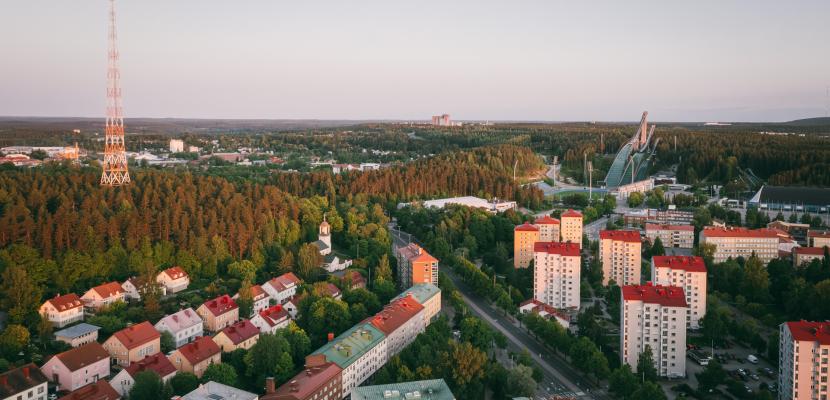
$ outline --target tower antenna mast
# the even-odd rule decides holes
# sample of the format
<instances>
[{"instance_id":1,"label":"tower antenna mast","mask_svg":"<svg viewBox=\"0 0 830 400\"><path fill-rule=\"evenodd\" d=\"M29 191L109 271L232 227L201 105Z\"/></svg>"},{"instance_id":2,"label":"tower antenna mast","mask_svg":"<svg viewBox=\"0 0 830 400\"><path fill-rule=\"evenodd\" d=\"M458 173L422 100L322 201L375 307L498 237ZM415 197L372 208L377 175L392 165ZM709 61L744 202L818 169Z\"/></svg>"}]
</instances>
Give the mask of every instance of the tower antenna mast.
<instances>
[{"instance_id":1,"label":"tower antenna mast","mask_svg":"<svg viewBox=\"0 0 830 400\"><path fill-rule=\"evenodd\" d=\"M110 0L110 21L108 37L109 44L108 55L107 86L107 109L105 127L105 136L103 170L100 183L104 186L122 186L130 183L125 147L124 126L122 111L121 98L119 59L119 53L117 47L115 8L114 0Z\"/></svg>"}]
</instances>

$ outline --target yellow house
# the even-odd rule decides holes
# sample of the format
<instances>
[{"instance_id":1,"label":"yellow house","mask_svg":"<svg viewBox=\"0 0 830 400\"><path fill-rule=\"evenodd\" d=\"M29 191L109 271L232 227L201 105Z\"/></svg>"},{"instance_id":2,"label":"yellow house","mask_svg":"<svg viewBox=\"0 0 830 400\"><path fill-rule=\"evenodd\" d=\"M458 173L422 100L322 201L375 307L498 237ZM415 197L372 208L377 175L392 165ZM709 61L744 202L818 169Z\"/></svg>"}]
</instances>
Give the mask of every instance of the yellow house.
<instances>
[{"instance_id":1,"label":"yellow house","mask_svg":"<svg viewBox=\"0 0 830 400\"><path fill-rule=\"evenodd\" d=\"M185 345L176 350L168 357L171 362L179 372L189 372L201 378L208 366L221 363L221 350L211 337L207 336L201 336L193 342Z\"/></svg>"},{"instance_id":2,"label":"yellow house","mask_svg":"<svg viewBox=\"0 0 830 400\"><path fill-rule=\"evenodd\" d=\"M111 357L113 362L124 367L128 367L130 363L140 361L147 356L155 354L160 351L160 333L148 322L146 321L139 324L133 325L119 331L114 334L103 343L103 347L107 350Z\"/></svg>"},{"instance_id":3,"label":"yellow house","mask_svg":"<svg viewBox=\"0 0 830 400\"><path fill-rule=\"evenodd\" d=\"M248 320L242 320L234 324L225 328L214 336L214 341L220 348L224 352L231 352L240 348L248 350L257 342L260 333L259 329Z\"/></svg>"}]
</instances>

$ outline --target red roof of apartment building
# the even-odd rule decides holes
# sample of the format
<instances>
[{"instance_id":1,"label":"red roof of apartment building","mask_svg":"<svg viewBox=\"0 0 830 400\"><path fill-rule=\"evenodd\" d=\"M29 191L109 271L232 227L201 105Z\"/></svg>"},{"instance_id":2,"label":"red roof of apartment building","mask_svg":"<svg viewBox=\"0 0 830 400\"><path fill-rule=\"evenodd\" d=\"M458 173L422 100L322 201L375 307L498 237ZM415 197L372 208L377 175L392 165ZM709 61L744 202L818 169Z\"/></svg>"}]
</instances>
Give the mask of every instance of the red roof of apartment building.
<instances>
[{"instance_id":1,"label":"red roof of apartment building","mask_svg":"<svg viewBox=\"0 0 830 400\"><path fill-rule=\"evenodd\" d=\"M538 225L546 225L553 224L557 225L561 222L557 219L553 218L548 215L545 215L541 217L536 219L534 223Z\"/></svg>"},{"instance_id":2,"label":"red roof of apartment building","mask_svg":"<svg viewBox=\"0 0 830 400\"><path fill-rule=\"evenodd\" d=\"M575 217L582 218L583 216L580 212L572 209L568 209L568 210L561 213L560 218Z\"/></svg>"},{"instance_id":3,"label":"red roof of apartment building","mask_svg":"<svg viewBox=\"0 0 830 400\"><path fill-rule=\"evenodd\" d=\"M103 298L107 298L111 297L116 296L124 292L122 286L117 282L110 282L100 285L96 286L92 288L97 294Z\"/></svg>"},{"instance_id":4,"label":"red roof of apartment building","mask_svg":"<svg viewBox=\"0 0 830 400\"><path fill-rule=\"evenodd\" d=\"M653 256L652 259L653 264L658 268L666 268L682 270L689 272L707 272L707 270L703 258L698 256Z\"/></svg>"},{"instance_id":5,"label":"red roof of apartment building","mask_svg":"<svg viewBox=\"0 0 830 400\"><path fill-rule=\"evenodd\" d=\"M193 365L198 364L221 352L221 350L211 337L207 336L200 336L192 342L181 347L177 351Z\"/></svg>"},{"instance_id":6,"label":"red roof of apartment building","mask_svg":"<svg viewBox=\"0 0 830 400\"><path fill-rule=\"evenodd\" d=\"M240 321L224 328L220 333L224 334L235 346L259 334L260 333L259 329L250 322L250 320L240 320Z\"/></svg>"},{"instance_id":7,"label":"red roof of apartment building","mask_svg":"<svg viewBox=\"0 0 830 400\"><path fill-rule=\"evenodd\" d=\"M338 377L342 373L342 369L334 362L326 362L321 364L309 365L303 370L273 392L260 396L260 400L289 399L306 400L313 394L318 392L322 387ZM336 387L334 391L340 391Z\"/></svg>"},{"instance_id":8,"label":"red roof of apartment building","mask_svg":"<svg viewBox=\"0 0 830 400\"><path fill-rule=\"evenodd\" d=\"M114 400L121 399L121 397L115 389L104 379L100 379L94 383L83 386L58 399L59 400Z\"/></svg>"},{"instance_id":9,"label":"red roof of apartment building","mask_svg":"<svg viewBox=\"0 0 830 400\"><path fill-rule=\"evenodd\" d=\"M643 285L626 285L621 288L624 301L641 301L645 303L658 304L667 307L688 307L683 289L679 287L669 286L655 285L649 284Z\"/></svg>"},{"instance_id":10,"label":"red roof of apartment building","mask_svg":"<svg viewBox=\"0 0 830 400\"><path fill-rule=\"evenodd\" d=\"M600 239L608 239L616 241L620 241L641 243L641 237L639 232L635 230L600 230Z\"/></svg>"},{"instance_id":11,"label":"red roof of apartment building","mask_svg":"<svg viewBox=\"0 0 830 400\"><path fill-rule=\"evenodd\" d=\"M113 334L114 337L128 349L133 349L149 342L160 338L159 332L149 322L145 321L138 324L127 327Z\"/></svg>"},{"instance_id":12,"label":"red roof of apartment building","mask_svg":"<svg viewBox=\"0 0 830 400\"><path fill-rule=\"evenodd\" d=\"M289 317L289 313L280 305L275 305L259 311L259 315L268 325L272 327L282 322Z\"/></svg>"},{"instance_id":13,"label":"red roof of apartment building","mask_svg":"<svg viewBox=\"0 0 830 400\"><path fill-rule=\"evenodd\" d=\"M163 271L160 273L166 274L169 278L174 280L177 279L188 276L187 275L187 274L182 268L178 266L174 266Z\"/></svg>"},{"instance_id":14,"label":"red roof of apartment building","mask_svg":"<svg viewBox=\"0 0 830 400\"><path fill-rule=\"evenodd\" d=\"M534 245L534 252L545 252L549 254L558 254L562 256L580 256L580 249L578 244L567 242L536 242Z\"/></svg>"},{"instance_id":15,"label":"red roof of apartment building","mask_svg":"<svg viewBox=\"0 0 830 400\"><path fill-rule=\"evenodd\" d=\"M808 237L823 238L830 238L830 231L820 231L810 230L808 233Z\"/></svg>"},{"instance_id":16,"label":"red roof of apartment building","mask_svg":"<svg viewBox=\"0 0 830 400\"><path fill-rule=\"evenodd\" d=\"M418 245L414 243L410 243L408 246L402 247L398 249L399 254L400 254L410 262L437 262L439 261L428 253L428 252Z\"/></svg>"},{"instance_id":17,"label":"red roof of apartment building","mask_svg":"<svg viewBox=\"0 0 830 400\"><path fill-rule=\"evenodd\" d=\"M238 308L238 306L234 300L226 294L213 299L208 301L203 304L214 316L218 316Z\"/></svg>"},{"instance_id":18,"label":"red roof of apartment building","mask_svg":"<svg viewBox=\"0 0 830 400\"><path fill-rule=\"evenodd\" d=\"M824 256L825 247L794 247L793 250L794 254L806 255Z\"/></svg>"},{"instance_id":19,"label":"red roof of apartment building","mask_svg":"<svg viewBox=\"0 0 830 400\"><path fill-rule=\"evenodd\" d=\"M381 311L371 318L371 324L388 336L424 309L424 307L410 296L407 296L402 298L395 300L388 305Z\"/></svg>"},{"instance_id":20,"label":"red roof of apartment building","mask_svg":"<svg viewBox=\"0 0 830 400\"><path fill-rule=\"evenodd\" d=\"M524 224L516 226L514 230L517 231L538 231L539 229L535 226L529 223L525 222Z\"/></svg>"},{"instance_id":21,"label":"red roof of apartment building","mask_svg":"<svg viewBox=\"0 0 830 400\"><path fill-rule=\"evenodd\" d=\"M161 377L165 377L176 372L176 368L163 353L160 352L153 355L147 356L143 359L137 362L133 362L130 366L125 369L130 376L135 377L138 373L146 371L152 371L157 373Z\"/></svg>"},{"instance_id":22,"label":"red roof of apartment building","mask_svg":"<svg viewBox=\"0 0 830 400\"><path fill-rule=\"evenodd\" d=\"M653 230L661 230L684 231L694 231L694 226L690 225L677 225L661 224L657 224L647 223L645 226L646 231Z\"/></svg>"},{"instance_id":23,"label":"red roof of apartment building","mask_svg":"<svg viewBox=\"0 0 830 400\"><path fill-rule=\"evenodd\" d=\"M73 293L63 295L58 295L51 299L45 301L50 303L55 309L61 312L84 306L82 301L81 301L80 297Z\"/></svg>"},{"instance_id":24,"label":"red roof of apartment building","mask_svg":"<svg viewBox=\"0 0 830 400\"><path fill-rule=\"evenodd\" d=\"M55 355L69 371L75 371L88 366L105 359L109 359L110 356L106 349L98 342L92 342L76 348Z\"/></svg>"},{"instance_id":25,"label":"red roof of apartment building","mask_svg":"<svg viewBox=\"0 0 830 400\"><path fill-rule=\"evenodd\" d=\"M805 321L791 321L786 323L794 340L799 341L805 341L818 342L822 345L830 345L830 322L821 322Z\"/></svg>"},{"instance_id":26,"label":"red roof of apartment building","mask_svg":"<svg viewBox=\"0 0 830 400\"><path fill-rule=\"evenodd\" d=\"M763 228L751 230L746 228L734 227L727 228L715 227L705 227L703 230L703 234L707 237L726 237L749 238L777 238L779 235L779 230Z\"/></svg>"}]
</instances>

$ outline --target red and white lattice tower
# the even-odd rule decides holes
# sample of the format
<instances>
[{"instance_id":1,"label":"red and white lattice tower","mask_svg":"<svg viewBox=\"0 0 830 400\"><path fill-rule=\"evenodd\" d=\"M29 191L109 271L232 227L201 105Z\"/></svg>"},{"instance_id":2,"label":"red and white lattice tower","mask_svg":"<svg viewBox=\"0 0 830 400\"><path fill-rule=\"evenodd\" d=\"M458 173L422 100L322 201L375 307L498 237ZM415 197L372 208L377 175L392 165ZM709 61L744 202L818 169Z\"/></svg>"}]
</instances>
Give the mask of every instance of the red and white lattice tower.
<instances>
[{"instance_id":1,"label":"red and white lattice tower","mask_svg":"<svg viewBox=\"0 0 830 400\"><path fill-rule=\"evenodd\" d=\"M121 103L120 72L118 64L119 56L117 48L114 0L110 0L110 19L109 34L107 102L107 114L106 118L103 169L100 184L107 186L118 186L125 185L130 183L125 146L124 126Z\"/></svg>"}]
</instances>

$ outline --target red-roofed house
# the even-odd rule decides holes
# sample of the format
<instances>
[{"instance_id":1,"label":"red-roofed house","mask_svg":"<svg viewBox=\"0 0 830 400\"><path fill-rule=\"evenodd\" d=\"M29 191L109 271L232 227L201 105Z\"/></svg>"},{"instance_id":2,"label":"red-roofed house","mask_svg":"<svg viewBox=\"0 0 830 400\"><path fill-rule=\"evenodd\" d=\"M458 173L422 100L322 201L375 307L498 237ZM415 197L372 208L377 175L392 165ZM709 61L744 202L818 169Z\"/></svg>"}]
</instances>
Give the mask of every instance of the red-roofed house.
<instances>
[{"instance_id":1,"label":"red-roofed house","mask_svg":"<svg viewBox=\"0 0 830 400\"><path fill-rule=\"evenodd\" d=\"M99 380L92 384L87 385L75 390L64 396L57 399L59 400L118 400L122 398L120 394L105 380Z\"/></svg>"},{"instance_id":2,"label":"red-roofed house","mask_svg":"<svg viewBox=\"0 0 830 400\"><path fill-rule=\"evenodd\" d=\"M146 371L152 371L159 375L165 384L177 373L176 369L166 356L162 353L156 353L141 360L133 363L128 367L123 369L110 379L110 383L117 392L122 396L126 396L135 383L135 377L138 373Z\"/></svg>"},{"instance_id":3,"label":"red-roofed house","mask_svg":"<svg viewBox=\"0 0 830 400\"><path fill-rule=\"evenodd\" d=\"M130 277L121 286L125 293L125 297L130 300L140 301L142 295L153 289L157 289L161 296L167 295L166 289L163 285L156 288L151 287L140 278L136 277Z\"/></svg>"},{"instance_id":4,"label":"red-roofed house","mask_svg":"<svg viewBox=\"0 0 830 400\"><path fill-rule=\"evenodd\" d=\"M652 256L651 281L660 285L680 287L684 289L688 305L687 326L692 329L700 329L700 320L705 316L707 295L707 270L702 257L686 256Z\"/></svg>"},{"instance_id":5,"label":"red-roofed house","mask_svg":"<svg viewBox=\"0 0 830 400\"><path fill-rule=\"evenodd\" d=\"M407 296L394 300L381 311L371 318L370 323L386 335L386 340L387 351L390 358L396 354L413 341L417 335L423 332L426 328L425 320L421 314L425 308L411 296Z\"/></svg>"},{"instance_id":6,"label":"red-roofed house","mask_svg":"<svg viewBox=\"0 0 830 400\"><path fill-rule=\"evenodd\" d=\"M342 294L339 288L333 284L329 282L326 282L324 287L323 285L323 295L333 297L331 298L337 299L341 299L342 295Z\"/></svg>"},{"instance_id":7,"label":"red-roofed house","mask_svg":"<svg viewBox=\"0 0 830 400\"><path fill-rule=\"evenodd\" d=\"M194 374L198 377L202 376L205 370L209 365L221 363L221 350L211 337L207 336L203 336L190 343L181 347L175 351L168 357L171 362L179 372L189 372Z\"/></svg>"},{"instance_id":8,"label":"red-roofed house","mask_svg":"<svg viewBox=\"0 0 830 400\"><path fill-rule=\"evenodd\" d=\"M568 329L570 325L570 316L566 313L562 311L535 299L530 299L521 303L519 307L519 311L524 314L533 312L537 314L543 318L548 319L554 318L556 322L560 324L563 328Z\"/></svg>"},{"instance_id":9,"label":"red-roofed house","mask_svg":"<svg viewBox=\"0 0 830 400\"><path fill-rule=\"evenodd\" d=\"M253 318L258 312L269 307L270 297L267 292L263 290L262 286L258 285L252 285L251 288L251 294L253 303L252 306L252 311L249 317ZM236 302L239 298L240 294L238 293L233 296L233 298Z\"/></svg>"},{"instance_id":10,"label":"red-roofed house","mask_svg":"<svg viewBox=\"0 0 830 400\"><path fill-rule=\"evenodd\" d=\"M827 365L828 353L830 353L830 322L812 322L803 320L788 322L780 325L779 367L780 369L778 383L780 389L781 399L814 399L823 398L826 389L818 385L825 385L830 377Z\"/></svg>"},{"instance_id":11,"label":"red-roofed house","mask_svg":"<svg viewBox=\"0 0 830 400\"><path fill-rule=\"evenodd\" d=\"M160 335L153 325L146 321L133 325L123 329L115 333L103 343L104 348L108 351L113 360L113 362L124 367L128 367L131 363L139 361L150 355L157 354L160 350Z\"/></svg>"},{"instance_id":12,"label":"red-roofed house","mask_svg":"<svg viewBox=\"0 0 830 400\"><path fill-rule=\"evenodd\" d=\"M438 274L438 260L432 256L422 248L413 242L408 245L396 248L396 257L398 261L398 277L401 287L407 288L416 284L423 283L428 283L437 284Z\"/></svg>"},{"instance_id":13,"label":"red-roofed house","mask_svg":"<svg viewBox=\"0 0 830 400\"><path fill-rule=\"evenodd\" d=\"M223 352L231 352L239 348L246 349L250 349L257 341L259 337L260 331L256 326L252 324L250 320L243 319L223 329L215 335L213 339Z\"/></svg>"},{"instance_id":14,"label":"red-roofed house","mask_svg":"<svg viewBox=\"0 0 830 400\"><path fill-rule=\"evenodd\" d=\"M212 332L216 332L238 321L239 319L239 308L235 301L227 295L223 295L214 299L206 301L196 311L199 316L203 319L205 329Z\"/></svg>"},{"instance_id":15,"label":"red-roofed house","mask_svg":"<svg viewBox=\"0 0 830 400\"><path fill-rule=\"evenodd\" d=\"M48 378L32 363L0 373L0 399L8 400L27 399L47 400L48 391Z\"/></svg>"},{"instance_id":16,"label":"red-roofed house","mask_svg":"<svg viewBox=\"0 0 830 400\"><path fill-rule=\"evenodd\" d=\"M560 216L561 225L560 229L562 242L568 242L577 243L581 249L582 247L583 231L583 216L580 212L570 209L569 210L562 212Z\"/></svg>"},{"instance_id":17,"label":"red-roofed house","mask_svg":"<svg viewBox=\"0 0 830 400\"><path fill-rule=\"evenodd\" d=\"M653 244L659 237L664 247L681 248L693 248L694 242L694 227L691 225L673 225L655 224L647 223L645 226L646 238Z\"/></svg>"},{"instance_id":18,"label":"red-roofed house","mask_svg":"<svg viewBox=\"0 0 830 400\"><path fill-rule=\"evenodd\" d=\"M118 301L125 301L125 293L121 285L117 282L111 282L96 286L86 292L81 298L84 303L86 310L92 312L97 311Z\"/></svg>"},{"instance_id":19,"label":"red-roofed house","mask_svg":"<svg viewBox=\"0 0 830 400\"><path fill-rule=\"evenodd\" d=\"M601 262L603 271L603 284L608 285L611 280L615 281L617 285L623 286L624 285L639 284L641 279L641 241L640 232L633 230L620 230L616 231L608 230L601 230L600 235L599 258Z\"/></svg>"},{"instance_id":20,"label":"red-roofed house","mask_svg":"<svg viewBox=\"0 0 830 400\"><path fill-rule=\"evenodd\" d=\"M366 280L360 272L353 270L349 270L344 273L342 280L347 287L352 290L360 288L366 288Z\"/></svg>"},{"instance_id":21,"label":"red-roofed house","mask_svg":"<svg viewBox=\"0 0 830 400\"><path fill-rule=\"evenodd\" d=\"M539 229L539 237L538 241L545 242L556 242L560 241L560 221L547 215L538 218L534 221L534 225Z\"/></svg>"},{"instance_id":22,"label":"red-roofed house","mask_svg":"<svg viewBox=\"0 0 830 400\"><path fill-rule=\"evenodd\" d=\"M274 278L262 285L262 289L278 304L282 304L295 294L298 287L301 281L295 274L289 272Z\"/></svg>"},{"instance_id":23,"label":"red-roofed house","mask_svg":"<svg viewBox=\"0 0 830 400\"><path fill-rule=\"evenodd\" d=\"M581 265L580 248L576 243L566 242L537 242L534 246L534 272L533 298L555 308L565 309L569 308L578 309L580 305L580 285Z\"/></svg>"},{"instance_id":24,"label":"red-roofed house","mask_svg":"<svg viewBox=\"0 0 830 400\"><path fill-rule=\"evenodd\" d=\"M325 355L320 354L316 355L309 355L306 359L305 369L278 388L274 388L274 379L266 379L266 394L260 397L260 400L340 400L344 397L342 393L342 370L335 362L327 362Z\"/></svg>"},{"instance_id":25,"label":"red-roofed house","mask_svg":"<svg viewBox=\"0 0 830 400\"><path fill-rule=\"evenodd\" d=\"M798 266L812 262L813 259L823 260L825 255L825 247L793 247L792 252L794 266Z\"/></svg>"},{"instance_id":26,"label":"red-roofed house","mask_svg":"<svg viewBox=\"0 0 830 400\"><path fill-rule=\"evenodd\" d=\"M59 390L73 390L108 377L110 373L110 355L98 342L94 342L57 354L47 361L39 370L52 382L56 383Z\"/></svg>"},{"instance_id":27,"label":"red-roofed house","mask_svg":"<svg viewBox=\"0 0 830 400\"><path fill-rule=\"evenodd\" d=\"M537 227L528 223L525 223L514 228L514 268L527 268L534 257L533 250L534 244L539 241L540 233Z\"/></svg>"},{"instance_id":28,"label":"red-roofed house","mask_svg":"<svg viewBox=\"0 0 830 400\"><path fill-rule=\"evenodd\" d=\"M173 266L175 267L168 268L159 273L156 278L156 282L164 286L168 293L176 293L186 289L189 285L190 282L188 274L179 266Z\"/></svg>"},{"instance_id":29,"label":"red-roofed house","mask_svg":"<svg viewBox=\"0 0 830 400\"><path fill-rule=\"evenodd\" d=\"M714 254L714 262L719 263L731 258L743 257L748 259L753 253L766 264L779 255L779 231L772 229L758 229L752 230L744 228L732 228L706 227L701 231L699 243L704 244L712 244L716 246Z\"/></svg>"},{"instance_id":30,"label":"red-roofed house","mask_svg":"<svg viewBox=\"0 0 830 400\"><path fill-rule=\"evenodd\" d=\"M639 356L648 345L651 349L658 375L665 377L684 377L686 373L685 367L686 347L686 316L688 307L683 289L679 287L646 284L622 286L621 326L620 345L622 362L636 369Z\"/></svg>"},{"instance_id":31,"label":"red-roofed house","mask_svg":"<svg viewBox=\"0 0 830 400\"><path fill-rule=\"evenodd\" d=\"M275 333L278 329L282 329L288 326L291 319L290 314L284 309L282 305L275 305L260 311L251 319L251 323L258 328L261 333L271 334Z\"/></svg>"},{"instance_id":32,"label":"red-roofed house","mask_svg":"<svg viewBox=\"0 0 830 400\"><path fill-rule=\"evenodd\" d=\"M64 295L58 295L51 299L46 300L39 309L39 314L51 322L55 326L61 328L65 326L76 322L83 321L84 315L83 302L76 294L71 293Z\"/></svg>"}]
</instances>

